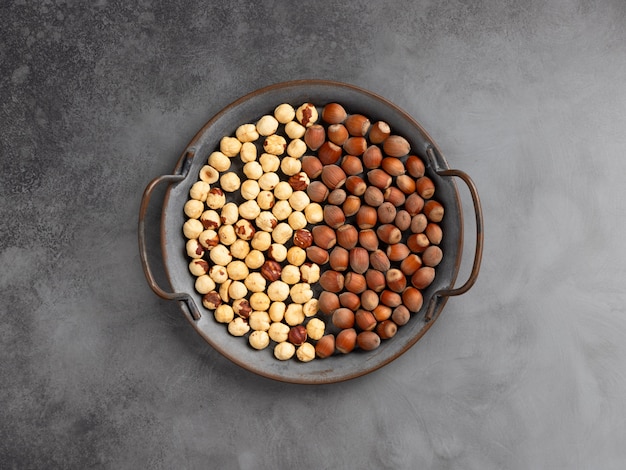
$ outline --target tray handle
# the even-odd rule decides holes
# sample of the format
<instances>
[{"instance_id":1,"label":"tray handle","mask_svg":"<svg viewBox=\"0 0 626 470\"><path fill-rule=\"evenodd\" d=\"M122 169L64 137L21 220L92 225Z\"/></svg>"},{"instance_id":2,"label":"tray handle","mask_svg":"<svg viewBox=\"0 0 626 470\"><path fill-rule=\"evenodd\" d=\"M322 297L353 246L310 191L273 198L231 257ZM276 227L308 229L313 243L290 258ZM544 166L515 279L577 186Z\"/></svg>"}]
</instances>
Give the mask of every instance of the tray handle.
<instances>
[{"instance_id":1,"label":"tray handle","mask_svg":"<svg viewBox=\"0 0 626 470\"><path fill-rule=\"evenodd\" d=\"M193 157L193 152L187 152L186 157L181 168L181 173L162 175L155 178L147 185L142 196L140 208L138 228L138 237L140 257L144 273L148 283L153 292L160 297L167 300L176 300L184 303L191 317L195 320L199 320L201 316L200 312L196 304L189 294L181 292L170 292L166 291L159 286L153 274L148 261L145 232L145 220L148 208L154 189L159 185L163 183L172 184L180 182L186 178L190 162Z\"/></svg>"},{"instance_id":2,"label":"tray handle","mask_svg":"<svg viewBox=\"0 0 626 470\"><path fill-rule=\"evenodd\" d=\"M439 169L435 171L439 176L450 177L459 177L467 186L471 196L474 208L476 228L476 243L472 268L469 277L465 283L459 287L451 287L447 289L441 289L435 292L432 297L425 315L425 320L429 322L432 318L438 302L441 297L457 296L465 293L473 286L477 279L482 259L484 237L483 226L483 214L479 196L475 185L470 176L461 170L453 169ZM435 161L434 149L430 146L427 150L428 155L432 161Z\"/></svg>"}]
</instances>

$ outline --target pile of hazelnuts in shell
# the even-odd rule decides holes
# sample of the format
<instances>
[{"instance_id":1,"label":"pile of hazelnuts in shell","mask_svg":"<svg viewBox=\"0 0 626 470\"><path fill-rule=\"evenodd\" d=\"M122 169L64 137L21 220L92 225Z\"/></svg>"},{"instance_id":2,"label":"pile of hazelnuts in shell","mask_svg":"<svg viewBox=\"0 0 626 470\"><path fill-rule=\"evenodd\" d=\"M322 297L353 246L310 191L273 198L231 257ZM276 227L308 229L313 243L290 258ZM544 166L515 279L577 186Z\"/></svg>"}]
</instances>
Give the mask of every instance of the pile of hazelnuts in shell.
<instances>
[{"instance_id":1,"label":"pile of hazelnuts in shell","mask_svg":"<svg viewBox=\"0 0 626 470\"><path fill-rule=\"evenodd\" d=\"M307 102L296 108L285 102L253 123L240 125L233 136L224 136L199 173L199 180L192 185L184 210L187 217L183 227L190 271L195 277L195 290L202 295L202 304L231 335L246 338L250 346L259 351L271 347L277 360L296 358L302 362L360 350L372 351L388 340L423 307L422 291L434 281L436 267L444 257L441 248L444 207L435 198L435 184L425 173L424 161L411 153L410 144L382 121L371 122L365 114L349 114L341 104L332 102L319 107Z\"/></svg>"}]
</instances>

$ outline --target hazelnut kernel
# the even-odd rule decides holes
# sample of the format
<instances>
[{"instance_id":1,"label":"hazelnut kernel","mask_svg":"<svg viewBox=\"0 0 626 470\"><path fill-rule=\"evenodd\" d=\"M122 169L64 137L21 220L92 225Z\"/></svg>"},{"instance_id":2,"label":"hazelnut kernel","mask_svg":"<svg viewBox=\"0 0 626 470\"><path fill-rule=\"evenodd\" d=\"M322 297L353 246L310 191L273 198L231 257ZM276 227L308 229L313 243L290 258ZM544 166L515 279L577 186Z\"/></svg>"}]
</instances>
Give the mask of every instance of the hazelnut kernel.
<instances>
[{"instance_id":1,"label":"hazelnut kernel","mask_svg":"<svg viewBox=\"0 0 626 470\"><path fill-rule=\"evenodd\" d=\"M296 351L295 345L287 341L283 341L278 343L274 348L274 357L279 360L284 361L291 359L294 355Z\"/></svg>"},{"instance_id":2,"label":"hazelnut kernel","mask_svg":"<svg viewBox=\"0 0 626 470\"><path fill-rule=\"evenodd\" d=\"M305 342L296 349L296 358L302 362L309 362L315 359L316 354L315 347L311 343Z\"/></svg>"},{"instance_id":3,"label":"hazelnut kernel","mask_svg":"<svg viewBox=\"0 0 626 470\"><path fill-rule=\"evenodd\" d=\"M257 121L256 125L256 129L259 135L264 136L269 136L273 134L277 131L279 123L277 119L273 116L269 115L264 115Z\"/></svg>"},{"instance_id":4,"label":"hazelnut kernel","mask_svg":"<svg viewBox=\"0 0 626 470\"><path fill-rule=\"evenodd\" d=\"M227 331L233 336L239 337L243 336L249 332L250 328L247 322L244 318L236 317L228 323Z\"/></svg>"},{"instance_id":5,"label":"hazelnut kernel","mask_svg":"<svg viewBox=\"0 0 626 470\"><path fill-rule=\"evenodd\" d=\"M228 157L233 157L237 155L240 151L242 144L236 137L226 136L220 140L220 151Z\"/></svg>"},{"instance_id":6,"label":"hazelnut kernel","mask_svg":"<svg viewBox=\"0 0 626 470\"><path fill-rule=\"evenodd\" d=\"M266 260L261 269L261 275L267 280L271 282L276 281L281 277L282 268L280 264L273 260Z\"/></svg>"},{"instance_id":7,"label":"hazelnut kernel","mask_svg":"<svg viewBox=\"0 0 626 470\"><path fill-rule=\"evenodd\" d=\"M256 160L257 156L257 149L255 145L251 142L243 142L240 152L240 160L244 163L252 162Z\"/></svg>"},{"instance_id":8,"label":"hazelnut kernel","mask_svg":"<svg viewBox=\"0 0 626 470\"><path fill-rule=\"evenodd\" d=\"M291 176L288 181L289 185L291 186L293 191L302 191L307 189L310 183L310 179L308 175L303 171L299 171Z\"/></svg>"},{"instance_id":9,"label":"hazelnut kernel","mask_svg":"<svg viewBox=\"0 0 626 470\"><path fill-rule=\"evenodd\" d=\"M284 315L284 320L289 326L293 326L302 324L305 320L305 316L303 310L303 306L300 304L290 303L292 304L287 305Z\"/></svg>"},{"instance_id":10,"label":"hazelnut kernel","mask_svg":"<svg viewBox=\"0 0 626 470\"><path fill-rule=\"evenodd\" d=\"M280 301L275 301L270 304L268 311L271 319L275 322L282 322L285 313L287 308L285 303ZM286 336L285 339L286 341Z\"/></svg>"},{"instance_id":11,"label":"hazelnut kernel","mask_svg":"<svg viewBox=\"0 0 626 470\"><path fill-rule=\"evenodd\" d=\"M280 165L280 160L278 156L268 153L263 153L259 158L259 162L264 172L271 173L275 172L279 169Z\"/></svg>"},{"instance_id":12,"label":"hazelnut kernel","mask_svg":"<svg viewBox=\"0 0 626 470\"><path fill-rule=\"evenodd\" d=\"M325 328L325 323L318 318L311 318L307 324L306 329L308 337L314 340L320 340L324 336Z\"/></svg>"},{"instance_id":13,"label":"hazelnut kernel","mask_svg":"<svg viewBox=\"0 0 626 470\"><path fill-rule=\"evenodd\" d=\"M290 328L289 326L279 321L273 321L268 330L268 333L271 339L276 342L279 343L287 341Z\"/></svg>"},{"instance_id":14,"label":"hazelnut kernel","mask_svg":"<svg viewBox=\"0 0 626 470\"><path fill-rule=\"evenodd\" d=\"M293 139L298 138L302 138L305 134L306 128L298 122L294 120L286 123L285 126L285 132L289 138Z\"/></svg>"},{"instance_id":15,"label":"hazelnut kernel","mask_svg":"<svg viewBox=\"0 0 626 470\"><path fill-rule=\"evenodd\" d=\"M306 217L303 212L299 211L292 211L287 220L288 224L294 231L296 230L303 229L307 226L308 222L307 223Z\"/></svg>"},{"instance_id":16,"label":"hazelnut kernel","mask_svg":"<svg viewBox=\"0 0 626 470\"><path fill-rule=\"evenodd\" d=\"M304 343L307 339L308 335L305 326L301 325L296 325L291 327L288 336L288 341L295 345L300 345Z\"/></svg>"},{"instance_id":17,"label":"hazelnut kernel","mask_svg":"<svg viewBox=\"0 0 626 470\"><path fill-rule=\"evenodd\" d=\"M266 137L263 143L263 148L265 152L270 154L277 155L281 155L286 151L287 145L285 138L277 134L273 134Z\"/></svg>"},{"instance_id":18,"label":"hazelnut kernel","mask_svg":"<svg viewBox=\"0 0 626 470\"><path fill-rule=\"evenodd\" d=\"M305 127L311 127L318 119L318 111L312 103L305 103L296 109L296 117L297 121L301 123Z\"/></svg>"},{"instance_id":19,"label":"hazelnut kernel","mask_svg":"<svg viewBox=\"0 0 626 470\"><path fill-rule=\"evenodd\" d=\"M254 349L261 350L267 347L270 343L269 335L266 331L262 331L254 331L250 334L249 339L249 343Z\"/></svg>"},{"instance_id":20,"label":"hazelnut kernel","mask_svg":"<svg viewBox=\"0 0 626 470\"><path fill-rule=\"evenodd\" d=\"M249 325L253 330L257 331L261 330L264 331L268 331L270 327L271 320L267 311L253 311L249 316L248 321Z\"/></svg>"},{"instance_id":21,"label":"hazelnut kernel","mask_svg":"<svg viewBox=\"0 0 626 470\"><path fill-rule=\"evenodd\" d=\"M266 293L262 292L255 292L250 295L249 301L251 308L255 311L264 311L268 310L271 304L271 300Z\"/></svg>"},{"instance_id":22,"label":"hazelnut kernel","mask_svg":"<svg viewBox=\"0 0 626 470\"><path fill-rule=\"evenodd\" d=\"M285 124L291 121L295 118L295 110L289 103L283 103L279 105L274 109L274 116L279 123Z\"/></svg>"},{"instance_id":23,"label":"hazelnut kernel","mask_svg":"<svg viewBox=\"0 0 626 470\"><path fill-rule=\"evenodd\" d=\"M220 215L220 219L222 224L226 224L231 225L235 224L239 218L239 211L238 206L234 203L227 203L221 208Z\"/></svg>"}]
</instances>

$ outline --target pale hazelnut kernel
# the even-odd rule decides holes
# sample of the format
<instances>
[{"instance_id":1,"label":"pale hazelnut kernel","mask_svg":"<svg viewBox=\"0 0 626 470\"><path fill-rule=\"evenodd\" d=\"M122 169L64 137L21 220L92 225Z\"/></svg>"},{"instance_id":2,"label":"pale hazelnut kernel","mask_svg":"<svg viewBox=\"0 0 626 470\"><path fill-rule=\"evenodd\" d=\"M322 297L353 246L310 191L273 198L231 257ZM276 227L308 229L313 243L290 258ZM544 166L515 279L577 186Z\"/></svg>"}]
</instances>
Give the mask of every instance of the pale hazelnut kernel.
<instances>
[{"instance_id":1,"label":"pale hazelnut kernel","mask_svg":"<svg viewBox=\"0 0 626 470\"><path fill-rule=\"evenodd\" d=\"M292 208L287 200L278 200L272 209L272 213L278 221L282 221L288 218L292 212Z\"/></svg>"},{"instance_id":2,"label":"pale hazelnut kernel","mask_svg":"<svg viewBox=\"0 0 626 470\"><path fill-rule=\"evenodd\" d=\"M266 281L264 277L258 272L253 272L248 275L244 281L244 283L249 291L254 293L257 292L264 292L266 288Z\"/></svg>"},{"instance_id":3,"label":"pale hazelnut kernel","mask_svg":"<svg viewBox=\"0 0 626 470\"><path fill-rule=\"evenodd\" d=\"M257 147L251 142L244 142L240 151L240 160L244 163L254 162L257 157Z\"/></svg>"},{"instance_id":4,"label":"pale hazelnut kernel","mask_svg":"<svg viewBox=\"0 0 626 470\"><path fill-rule=\"evenodd\" d=\"M239 219L234 225L235 232L240 239L246 241L250 241L256 232L256 230L253 225L249 220L243 219Z\"/></svg>"},{"instance_id":5,"label":"pale hazelnut kernel","mask_svg":"<svg viewBox=\"0 0 626 470\"><path fill-rule=\"evenodd\" d=\"M187 217L194 219L196 219L200 217L204 210L204 205L202 201L195 199L190 199L185 203L184 208L184 212Z\"/></svg>"},{"instance_id":6,"label":"pale hazelnut kernel","mask_svg":"<svg viewBox=\"0 0 626 470\"><path fill-rule=\"evenodd\" d=\"M285 138L277 134L273 134L266 137L263 143L263 148L267 154L268 153L275 155L281 155L285 152L287 145Z\"/></svg>"},{"instance_id":7,"label":"pale hazelnut kernel","mask_svg":"<svg viewBox=\"0 0 626 470\"><path fill-rule=\"evenodd\" d=\"M209 270L208 274L217 284L221 284L225 282L228 278L228 274L225 266L217 265L213 265Z\"/></svg>"},{"instance_id":8,"label":"pale hazelnut kernel","mask_svg":"<svg viewBox=\"0 0 626 470\"><path fill-rule=\"evenodd\" d=\"M269 136L273 134L277 131L279 123L277 119L273 116L269 115L264 115L257 121L256 125L256 129L259 135L264 136Z\"/></svg>"},{"instance_id":9,"label":"pale hazelnut kernel","mask_svg":"<svg viewBox=\"0 0 626 470\"><path fill-rule=\"evenodd\" d=\"M231 321L230 321L227 328L229 333L233 336L239 337L243 336L249 332L250 328L246 320L240 317L236 317Z\"/></svg>"},{"instance_id":10,"label":"pale hazelnut kernel","mask_svg":"<svg viewBox=\"0 0 626 470\"><path fill-rule=\"evenodd\" d=\"M212 209L207 210L203 211L200 217L200 221L201 221L205 229L216 229L222 224L220 216L216 211Z\"/></svg>"},{"instance_id":11,"label":"pale hazelnut kernel","mask_svg":"<svg viewBox=\"0 0 626 470\"><path fill-rule=\"evenodd\" d=\"M206 309L211 310L215 310L222 302L221 298L218 292L214 291L210 292L202 296L202 304Z\"/></svg>"},{"instance_id":12,"label":"pale hazelnut kernel","mask_svg":"<svg viewBox=\"0 0 626 470\"><path fill-rule=\"evenodd\" d=\"M241 124L236 130L235 134L238 140L243 143L247 143L255 141L259 138L259 134L254 124Z\"/></svg>"},{"instance_id":13,"label":"pale hazelnut kernel","mask_svg":"<svg viewBox=\"0 0 626 470\"><path fill-rule=\"evenodd\" d=\"M301 266L305 262L307 258L306 251L300 247L296 246L293 246L288 249L287 254L287 261L296 267ZM299 275L299 268L298 273Z\"/></svg>"},{"instance_id":14,"label":"pale hazelnut kernel","mask_svg":"<svg viewBox=\"0 0 626 470\"><path fill-rule=\"evenodd\" d=\"M251 161L244 164L243 168L243 172L249 180L258 180L262 176L264 172L262 167L260 163L256 161Z\"/></svg>"},{"instance_id":15,"label":"pale hazelnut kernel","mask_svg":"<svg viewBox=\"0 0 626 470\"><path fill-rule=\"evenodd\" d=\"M248 322L251 328L256 331L268 331L271 324L271 320L268 313L265 311L253 311L248 318Z\"/></svg>"},{"instance_id":16,"label":"pale hazelnut kernel","mask_svg":"<svg viewBox=\"0 0 626 470\"><path fill-rule=\"evenodd\" d=\"M233 157L237 155L240 151L242 144L236 137L226 136L220 140L220 151L228 157Z\"/></svg>"},{"instance_id":17,"label":"pale hazelnut kernel","mask_svg":"<svg viewBox=\"0 0 626 470\"><path fill-rule=\"evenodd\" d=\"M306 326L307 334L308 337L314 340L319 340L324 335L325 331L325 323L318 318L311 318L308 322Z\"/></svg>"},{"instance_id":18,"label":"pale hazelnut kernel","mask_svg":"<svg viewBox=\"0 0 626 470\"><path fill-rule=\"evenodd\" d=\"M293 191L292 187L290 185L287 181L280 181L275 187L273 191L276 199L282 200L286 200L292 195Z\"/></svg>"},{"instance_id":19,"label":"pale hazelnut kernel","mask_svg":"<svg viewBox=\"0 0 626 470\"><path fill-rule=\"evenodd\" d=\"M286 300L289 296L289 292L290 290L289 285L282 281L278 280L270 283L267 289L267 295L271 301L282 301Z\"/></svg>"},{"instance_id":20,"label":"pale hazelnut kernel","mask_svg":"<svg viewBox=\"0 0 626 470\"><path fill-rule=\"evenodd\" d=\"M290 143L288 144L287 148L287 152L290 157L297 159L303 156L307 149L307 145L303 140L298 138L299 139L292 139Z\"/></svg>"},{"instance_id":21,"label":"pale hazelnut kernel","mask_svg":"<svg viewBox=\"0 0 626 470\"><path fill-rule=\"evenodd\" d=\"M245 258L244 261L249 269L259 269L263 264L265 262L265 258L262 252L258 250L251 250Z\"/></svg>"},{"instance_id":22,"label":"pale hazelnut kernel","mask_svg":"<svg viewBox=\"0 0 626 470\"><path fill-rule=\"evenodd\" d=\"M218 230L219 239L222 244L229 246L237 240L238 238L233 225L222 225Z\"/></svg>"},{"instance_id":23,"label":"pale hazelnut kernel","mask_svg":"<svg viewBox=\"0 0 626 470\"><path fill-rule=\"evenodd\" d=\"M298 160L292 157L284 157L281 162L281 170L284 174L288 176L292 176L297 174L301 171L302 167L300 160Z\"/></svg>"},{"instance_id":24,"label":"pale hazelnut kernel","mask_svg":"<svg viewBox=\"0 0 626 470\"><path fill-rule=\"evenodd\" d=\"M255 200L250 200L243 203L239 206L239 215L244 218L250 220L254 220L260 214L261 210L258 204Z\"/></svg>"},{"instance_id":25,"label":"pale hazelnut kernel","mask_svg":"<svg viewBox=\"0 0 626 470\"><path fill-rule=\"evenodd\" d=\"M285 124L285 132L290 139L294 139L301 138L305 135L306 128L296 121L290 121Z\"/></svg>"},{"instance_id":26,"label":"pale hazelnut kernel","mask_svg":"<svg viewBox=\"0 0 626 470\"><path fill-rule=\"evenodd\" d=\"M287 265L282 268L281 274L281 280L287 284L293 285L299 282L301 277L299 267L292 265Z\"/></svg>"},{"instance_id":27,"label":"pale hazelnut kernel","mask_svg":"<svg viewBox=\"0 0 626 470\"><path fill-rule=\"evenodd\" d=\"M305 342L296 349L296 357L302 362L309 362L315 359L315 347L311 343Z\"/></svg>"},{"instance_id":28,"label":"pale hazelnut kernel","mask_svg":"<svg viewBox=\"0 0 626 470\"><path fill-rule=\"evenodd\" d=\"M295 347L292 343L287 341L284 341L277 344L274 348L274 357L279 360L284 361L291 359L294 355L296 351Z\"/></svg>"},{"instance_id":29,"label":"pale hazelnut kernel","mask_svg":"<svg viewBox=\"0 0 626 470\"><path fill-rule=\"evenodd\" d=\"M311 300L313 296L313 292L309 283L298 283L291 287L290 292L291 299L297 304L304 304L310 300Z\"/></svg>"},{"instance_id":30,"label":"pale hazelnut kernel","mask_svg":"<svg viewBox=\"0 0 626 470\"><path fill-rule=\"evenodd\" d=\"M229 192L233 192L239 189L241 185L240 177L234 172L228 172L223 174L220 178L220 185L223 191Z\"/></svg>"},{"instance_id":31,"label":"pale hazelnut kernel","mask_svg":"<svg viewBox=\"0 0 626 470\"><path fill-rule=\"evenodd\" d=\"M209 184L215 184L219 179L219 172L213 167L207 164L202 167L199 172L199 179Z\"/></svg>"},{"instance_id":32,"label":"pale hazelnut kernel","mask_svg":"<svg viewBox=\"0 0 626 470\"><path fill-rule=\"evenodd\" d=\"M275 243L279 244L283 244L287 243L291 239L293 235L293 231L289 224L282 222L277 225L274 229L272 233L272 238Z\"/></svg>"},{"instance_id":33,"label":"pale hazelnut kernel","mask_svg":"<svg viewBox=\"0 0 626 470\"><path fill-rule=\"evenodd\" d=\"M203 294L213 291L216 287L215 282L206 274L196 277L195 285L195 289L198 293Z\"/></svg>"},{"instance_id":34,"label":"pale hazelnut kernel","mask_svg":"<svg viewBox=\"0 0 626 470\"><path fill-rule=\"evenodd\" d=\"M208 273L209 266L206 260L200 259L193 259L188 265L190 273L196 276L200 276Z\"/></svg>"},{"instance_id":35,"label":"pale hazelnut kernel","mask_svg":"<svg viewBox=\"0 0 626 470\"><path fill-rule=\"evenodd\" d=\"M226 202L226 198L224 192L219 188L214 188L209 191L206 200L206 204L209 208L214 210L222 208Z\"/></svg>"},{"instance_id":36,"label":"pale hazelnut kernel","mask_svg":"<svg viewBox=\"0 0 626 470\"><path fill-rule=\"evenodd\" d=\"M264 311L268 310L271 303L271 301L267 294L263 292L255 292L249 297L249 302L252 309L256 311Z\"/></svg>"},{"instance_id":37,"label":"pale hazelnut kernel","mask_svg":"<svg viewBox=\"0 0 626 470\"><path fill-rule=\"evenodd\" d=\"M191 187L189 193L190 198L196 200L203 202L206 201L209 192L211 188L209 184L203 181L196 181Z\"/></svg>"},{"instance_id":38,"label":"pale hazelnut kernel","mask_svg":"<svg viewBox=\"0 0 626 470\"><path fill-rule=\"evenodd\" d=\"M223 302L225 303L229 303L231 299L229 295L229 289L231 285L234 281L230 280L232 279L227 279L226 281L222 283L219 287L219 295Z\"/></svg>"},{"instance_id":39,"label":"pale hazelnut kernel","mask_svg":"<svg viewBox=\"0 0 626 470\"><path fill-rule=\"evenodd\" d=\"M305 318L301 304L292 303L288 305L284 314L284 321L290 326L300 325L304 322Z\"/></svg>"},{"instance_id":40,"label":"pale hazelnut kernel","mask_svg":"<svg viewBox=\"0 0 626 470\"><path fill-rule=\"evenodd\" d=\"M263 252L268 250L272 243L271 237L271 233L261 231L257 231L253 237L251 241L251 245L253 249Z\"/></svg>"},{"instance_id":41,"label":"pale hazelnut kernel","mask_svg":"<svg viewBox=\"0 0 626 470\"><path fill-rule=\"evenodd\" d=\"M261 350L267 347L270 343L270 339L268 334L266 331L262 331L253 331L249 336L249 343L254 349Z\"/></svg>"},{"instance_id":42,"label":"pale hazelnut kernel","mask_svg":"<svg viewBox=\"0 0 626 470\"><path fill-rule=\"evenodd\" d=\"M267 251L267 256L271 259L279 263L285 260L287 255L287 248L283 244L277 243L272 243Z\"/></svg>"},{"instance_id":43,"label":"pale hazelnut kernel","mask_svg":"<svg viewBox=\"0 0 626 470\"><path fill-rule=\"evenodd\" d=\"M323 221L324 218L323 209L321 205L317 203L312 203L305 207L304 212L307 222L311 224L317 224Z\"/></svg>"},{"instance_id":44,"label":"pale hazelnut kernel","mask_svg":"<svg viewBox=\"0 0 626 470\"><path fill-rule=\"evenodd\" d=\"M320 266L314 263L307 262L300 266L301 280L304 282L311 284L318 282L320 277Z\"/></svg>"},{"instance_id":45,"label":"pale hazelnut kernel","mask_svg":"<svg viewBox=\"0 0 626 470\"><path fill-rule=\"evenodd\" d=\"M205 250L197 239L191 239L186 242L186 252L189 257L195 259L199 259L203 257ZM285 257L286 255L286 249L285 251Z\"/></svg>"},{"instance_id":46,"label":"pale hazelnut kernel","mask_svg":"<svg viewBox=\"0 0 626 470\"><path fill-rule=\"evenodd\" d=\"M214 313L214 317L217 322L222 323L228 323L233 320L235 315L233 310L231 306L227 304L222 303L215 309Z\"/></svg>"},{"instance_id":47,"label":"pale hazelnut kernel","mask_svg":"<svg viewBox=\"0 0 626 470\"><path fill-rule=\"evenodd\" d=\"M240 281L232 281L228 289L228 294L231 299L235 300L239 299L243 299L248 293L248 291L244 283Z\"/></svg>"},{"instance_id":48,"label":"pale hazelnut kernel","mask_svg":"<svg viewBox=\"0 0 626 470\"><path fill-rule=\"evenodd\" d=\"M275 155L267 153L262 153L259 159L259 162L264 172L275 172L279 169L280 165L280 159Z\"/></svg>"},{"instance_id":49,"label":"pale hazelnut kernel","mask_svg":"<svg viewBox=\"0 0 626 470\"><path fill-rule=\"evenodd\" d=\"M244 199L249 200L255 200L260 192L260 186L256 180L249 179L243 182L240 187L241 195Z\"/></svg>"},{"instance_id":50,"label":"pale hazelnut kernel","mask_svg":"<svg viewBox=\"0 0 626 470\"><path fill-rule=\"evenodd\" d=\"M303 304L303 312L307 318L313 316L317 314L319 310L319 300L317 299L312 298ZM319 338L315 338L313 339L317 339Z\"/></svg>"},{"instance_id":51,"label":"pale hazelnut kernel","mask_svg":"<svg viewBox=\"0 0 626 470\"><path fill-rule=\"evenodd\" d=\"M291 121L295 118L295 110L289 103L283 103L279 105L274 109L274 116L279 123L285 124Z\"/></svg>"},{"instance_id":52,"label":"pale hazelnut kernel","mask_svg":"<svg viewBox=\"0 0 626 470\"><path fill-rule=\"evenodd\" d=\"M308 223L305 216L303 212L299 211L293 211L288 218L288 222L290 226L294 231L297 230L302 229L306 227Z\"/></svg>"},{"instance_id":53,"label":"pale hazelnut kernel","mask_svg":"<svg viewBox=\"0 0 626 470\"><path fill-rule=\"evenodd\" d=\"M230 252L233 257L240 260L244 260L250 252L250 247L249 243L245 240L241 239L236 239L230 247Z\"/></svg>"},{"instance_id":54,"label":"pale hazelnut kernel","mask_svg":"<svg viewBox=\"0 0 626 470\"><path fill-rule=\"evenodd\" d=\"M259 215L255 220L256 227L260 230L266 232L271 232L278 224L278 220L276 216L272 212L268 211L262 211Z\"/></svg>"},{"instance_id":55,"label":"pale hazelnut kernel","mask_svg":"<svg viewBox=\"0 0 626 470\"><path fill-rule=\"evenodd\" d=\"M294 191L290 197L289 202L293 210L299 211L303 211L310 203L310 199L305 191Z\"/></svg>"},{"instance_id":56,"label":"pale hazelnut kernel","mask_svg":"<svg viewBox=\"0 0 626 470\"><path fill-rule=\"evenodd\" d=\"M257 203L262 210L271 210L275 203L275 197L272 191L262 190L259 194L256 199Z\"/></svg>"},{"instance_id":57,"label":"pale hazelnut kernel","mask_svg":"<svg viewBox=\"0 0 626 470\"><path fill-rule=\"evenodd\" d=\"M205 230L199 235L198 240L203 247L207 250L210 250L218 244L220 243L219 235L215 230L209 229Z\"/></svg>"},{"instance_id":58,"label":"pale hazelnut kernel","mask_svg":"<svg viewBox=\"0 0 626 470\"><path fill-rule=\"evenodd\" d=\"M259 178L258 183L261 189L270 191L274 189L280 181L280 177L274 172L266 172Z\"/></svg>"},{"instance_id":59,"label":"pale hazelnut kernel","mask_svg":"<svg viewBox=\"0 0 626 470\"><path fill-rule=\"evenodd\" d=\"M219 244L209 251L209 255L210 259L214 264L226 267L232 260L232 257L229 250L225 245Z\"/></svg>"},{"instance_id":60,"label":"pale hazelnut kernel","mask_svg":"<svg viewBox=\"0 0 626 470\"><path fill-rule=\"evenodd\" d=\"M214 168L218 172L224 172L230 169L231 164L231 160L225 155L221 152L217 151L210 154L207 161L208 165Z\"/></svg>"},{"instance_id":61,"label":"pale hazelnut kernel","mask_svg":"<svg viewBox=\"0 0 626 470\"><path fill-rule=\"evenodd\" d=\"M275 322L282 322L286 309L286 304L281 301L272 302L268 310L271 319Z\"/></svg>"},{"instance_id":62,"label":"pale hazelnut kernel","mask_svg":"<svg viewBox=\"0 0 626 470\"><path fill-rule=\"evenodd\" d=\"M249 275L249 271L247 267L243 261L238 260L234 260L226 266L229 277L233 280L244 280Z\"/></svg>"},{"instance_id":63,"label":"pale hazelnut kernel","mask_svg":"<svg viewBox=\"0 0 626 470\"><path fill-rule=\"evenodd\" d=\"M238 205L232 202L229 202L222 207L220 214L221 223L231 225L235 224L239 219L239 210Z\"/></svg>"},{"instance_id":64,"label":"pale hazelnut kernel","mask_svg":"<svg viewBox=\"0 0 626 470\"><path fill-rule=\"evenodd\" d=\"M315 106L311 103L304 103L296 109L296 119L305 127L309 127L313 125L318 119L318 112Z\"/></svg>"},{"instance_id":65,"label":"pale hazelnut kernel","mask_svg":"<svg viewBox=\"0 0 626 470\"><path fill-rule=\"evenodd\" d=\"M188 219L183 225L183 234L187 239L191 239L198 238L203 231L204 231L204 227L201 222L197 219Z\"/></svg>"},{"instance_id":66,"label":"pale hazelnut kernel","mask_svg":"<svg viewBox=\"0 0 626 470\"><path fill-rule=\"evenodd\" d=\"M268 333L271 339L276 342L280 343L284 341L287 341L290 328L289 326L281 322L274 321L270 326Z\"/></svg>"}]
</instances>

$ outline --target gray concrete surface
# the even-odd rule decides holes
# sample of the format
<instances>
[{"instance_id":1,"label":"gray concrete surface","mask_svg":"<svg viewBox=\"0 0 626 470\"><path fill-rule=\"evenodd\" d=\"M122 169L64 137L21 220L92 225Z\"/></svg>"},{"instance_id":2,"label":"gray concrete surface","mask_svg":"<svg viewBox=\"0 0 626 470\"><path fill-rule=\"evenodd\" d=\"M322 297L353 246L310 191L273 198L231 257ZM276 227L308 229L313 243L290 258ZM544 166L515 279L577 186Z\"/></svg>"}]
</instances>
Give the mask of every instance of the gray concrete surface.
<instances>
[{"instance_id":1,"label":"gray concrete surface","mask_svg":"<svg viewBox=\"0 0 626 470\"><path fill-rule=\"evenodd\" d=\"M496 1L293 2L16 1L0 5L0 153L0 343L0 467L7 469L97 468L326 469L622 469L626 463L626 342L625 233L626 115L626 3L620 0ZM218 355L190 328L176 304L158 299L148 287L139 262L136 227L141 192L153 177L170 172L179 154L201 125L229 102L264 85L297 78L327 78L360 85L399 104L426 127L453 165L471 174L480 191L485 217L485 253L479 281L467 294L451 300L434 328L404 356L377 372L352 381L326 386L291 386L251 375ZM151 210L149 240L158 260L158 207Z\"/></svg>"}]
</instances>

